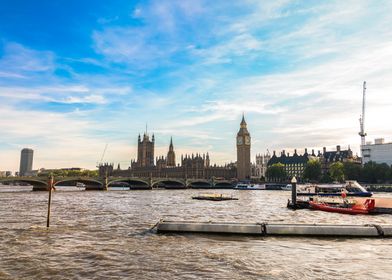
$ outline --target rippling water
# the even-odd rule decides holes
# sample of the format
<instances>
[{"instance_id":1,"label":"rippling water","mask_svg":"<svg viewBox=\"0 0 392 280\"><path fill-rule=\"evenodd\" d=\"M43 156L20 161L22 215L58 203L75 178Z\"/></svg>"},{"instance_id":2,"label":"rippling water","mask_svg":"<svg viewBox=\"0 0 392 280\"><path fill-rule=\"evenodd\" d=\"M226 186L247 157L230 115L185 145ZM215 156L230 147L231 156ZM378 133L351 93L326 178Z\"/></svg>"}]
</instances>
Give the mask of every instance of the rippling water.
<instances>
[{"instance_id":1,"label":"rippling water","mask_svg":"<svg viewBox=\"0 0 392 280\"><path fill-rule=\"evenodd\" d=\"M391 216L386 215L372 216L354 216L306 210L292 211L285 207L291 192L277 191L248 191L224 190L218 192L236 195L240 200L215 202L192 200L190 196L207 191L197 190L111 191L107 192L59 191L53 193L51 228L46 230L47 192L4 192L4 187L0 187L0 279L192 279L389 279L392 272L392 255L391 251L392 239L359 239L250 237L240 236L158 234L148 231L160 218L175 220L261 222L270 221L314 223L366 224L371 223L391 223Z\"/></svg>"}]
</instances>

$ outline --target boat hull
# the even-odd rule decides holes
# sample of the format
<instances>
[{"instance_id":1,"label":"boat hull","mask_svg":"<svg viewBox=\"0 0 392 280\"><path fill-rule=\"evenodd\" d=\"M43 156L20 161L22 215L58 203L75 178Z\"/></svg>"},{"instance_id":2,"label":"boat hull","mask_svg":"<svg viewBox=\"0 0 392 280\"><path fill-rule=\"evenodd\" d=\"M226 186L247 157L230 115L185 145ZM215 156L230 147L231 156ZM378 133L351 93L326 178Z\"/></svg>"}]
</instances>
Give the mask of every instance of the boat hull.
<instances>
[{"instance_id":1,"label":"boat hull","mask_svg":"<svg viewBox=\"0 0 392 280\"><path fill-rule=\"evenodd\" d=\"M313 202L314 201L310 201L309 204L311 208L315 210L319 210L329 212L345 214L357 215L358 214L369 214L369 210L365 208L353 208L337 207L325 204Z\"/></svg>"}]
</instances>

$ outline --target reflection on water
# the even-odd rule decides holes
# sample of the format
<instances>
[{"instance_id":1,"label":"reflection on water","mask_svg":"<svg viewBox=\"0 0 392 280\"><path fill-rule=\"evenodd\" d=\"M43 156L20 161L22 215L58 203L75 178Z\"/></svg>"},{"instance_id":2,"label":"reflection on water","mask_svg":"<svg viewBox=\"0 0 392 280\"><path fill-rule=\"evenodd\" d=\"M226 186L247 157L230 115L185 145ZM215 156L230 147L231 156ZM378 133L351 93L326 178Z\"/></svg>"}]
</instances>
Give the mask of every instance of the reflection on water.
<instances>
[{"instance_id":1,"label":"reflection on water","mask_svg":"<svg viewBox=\"0 0 392 280\"><path fill-rule=\"evenodd\" d=\"M391 216L354 216L305 210L290 211L285 206L291 192L277 191L251 191L223 190L218 192L238 197L239 201L206 201L192 200L190 196L207 192L203 190L175 190L87 192L76 189L69 191L60 190L54 193L51 226L47 231L45 227L48 194L44 192L5 192L3 185L0 189L0 279L121 279L126 278L149 279L153 278L184 279L338 279L388 279L392 271L390 250L392 239L337 239L254 237L239 236L158 234L148 231L159 219L213 221L264 222L272 221L310 223L338 223L353 224L390 223Z\"/></svg>"}]
</instances>

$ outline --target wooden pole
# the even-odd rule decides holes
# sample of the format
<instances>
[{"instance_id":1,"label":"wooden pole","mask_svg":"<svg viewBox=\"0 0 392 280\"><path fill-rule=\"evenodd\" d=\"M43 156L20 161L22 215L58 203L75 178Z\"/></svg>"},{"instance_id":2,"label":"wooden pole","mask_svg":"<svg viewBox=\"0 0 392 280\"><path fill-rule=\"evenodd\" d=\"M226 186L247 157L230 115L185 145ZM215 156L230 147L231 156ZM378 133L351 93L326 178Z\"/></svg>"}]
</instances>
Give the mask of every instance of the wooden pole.
<instances>
[{"instance_id":1,"label":"wooden pole","mask_svg":"<svg viewBox=\"0 0 392 280\"><path fill-rule=\"evenodd\" d=\"M47 222L47 228L49 228L50 220L51 205L52 189L54 184L54 180L52 174L49 180L49 192L48 205Z\"/></svg>"}]
</instances>

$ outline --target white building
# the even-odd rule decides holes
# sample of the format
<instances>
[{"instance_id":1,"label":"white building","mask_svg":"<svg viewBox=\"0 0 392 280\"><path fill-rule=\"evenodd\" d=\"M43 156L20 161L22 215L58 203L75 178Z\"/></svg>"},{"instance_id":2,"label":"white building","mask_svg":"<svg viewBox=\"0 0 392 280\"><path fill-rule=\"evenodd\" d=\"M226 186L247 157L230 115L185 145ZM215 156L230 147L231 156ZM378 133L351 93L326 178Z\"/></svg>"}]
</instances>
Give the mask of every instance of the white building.
<instances>
[{"instance_id":1,"label":"white building","mask_svg":"<svg viewBox=\"0 0 392 280\"><path fill-rule=\"evenodd\" d=\"M364 164L370 161L372 161L378 163L387 163L388 165L392 165L392 143L384 143L384 139L382 138L377 138L379 139L375 139L375 143L373 145L371 142L367 142L366 145L362 146L362 163Z\"/></svg>"}]
</instances>

